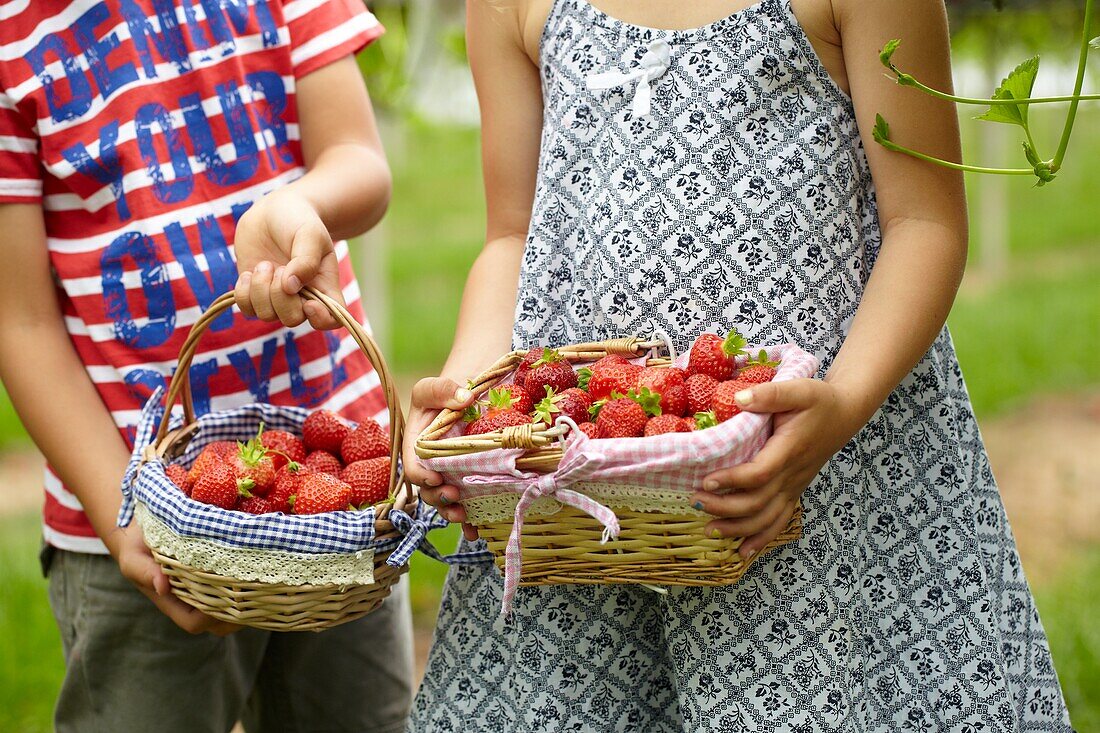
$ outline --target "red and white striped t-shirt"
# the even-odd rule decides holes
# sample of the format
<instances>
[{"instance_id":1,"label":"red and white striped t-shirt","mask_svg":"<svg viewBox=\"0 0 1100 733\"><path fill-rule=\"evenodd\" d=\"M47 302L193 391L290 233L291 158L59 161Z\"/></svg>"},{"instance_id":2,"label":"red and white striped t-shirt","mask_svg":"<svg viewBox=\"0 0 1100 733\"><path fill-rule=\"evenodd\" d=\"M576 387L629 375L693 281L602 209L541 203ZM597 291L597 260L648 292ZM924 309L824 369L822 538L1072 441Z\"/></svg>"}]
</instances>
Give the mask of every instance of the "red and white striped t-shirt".
<instances>
[{"instance_id":1,"label":"red and white striped t-shirt","mask_svg":"<svg viewBox=\"0 0 1100 733\"><path fill-rule=\"evenodd\" d=\"M102 399L129 442L144 400L171 375L182 340L205 307L237 280L232 248L235 223L253 201L303 175L295 94L296 79L355 52L383 33L361 0L0 0L0 203L40 202L45 212L48 249L68 333ZM236 311L221 316L204 335L189 373L196 407L200 413L255 401L330 407L354 419L382 414L385 402L375 374L346 332L321 333L246 320ZM47 469L44 520L46 541L60 548L86 552L105 552L76 499ZM337 245L345 297L356 317L363 320L360 296L344 242Z\"/></svg>"}]
</instances>

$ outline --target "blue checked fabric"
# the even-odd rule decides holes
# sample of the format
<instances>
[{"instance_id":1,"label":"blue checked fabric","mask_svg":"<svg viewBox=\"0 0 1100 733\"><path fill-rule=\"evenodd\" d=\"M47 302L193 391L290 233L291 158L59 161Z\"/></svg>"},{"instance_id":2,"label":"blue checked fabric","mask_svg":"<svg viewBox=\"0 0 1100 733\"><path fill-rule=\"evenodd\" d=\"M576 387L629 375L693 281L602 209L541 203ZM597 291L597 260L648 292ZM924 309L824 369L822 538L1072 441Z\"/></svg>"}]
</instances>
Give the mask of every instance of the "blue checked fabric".
<instances>
[{"instance_id":1,"label":"blue checked fabric","mask_svg":"<svg viewBox=\"0 0 1100 733\"><path fill-rule=\"evenodd\" d=\"M426 554L441 561L460 564L483 561L471 556L445 558L426 540L430 529L446 526L447 522L429 505L419 501L414 516L400 510L390 512L391 520L402 536L377 541L375 532L376 514L374 508L305 516L273 514L255 516L205 504L189 498L172 483L160 461L142 461L145 448L153 442L164 410L162 403L164 391L162 386L151 396L143 409L130 462L121 484L123 499L118 520L119 526L128 526L132 520L136 502L141 501L150 513L181 537L211 540L230 547L315 554L354 553L369 549L379 552L393 551L386 563L398 567L404 565L416 550L423 548ZM179 461L190 466L206 444L221 440L247 440L255 435L261 420L266 429L299 432L309 411L299 408L256 403L225 411L210 413L198 418L199 429ZM181 415L173 415L171 425L174 429L182 424Z\"/></svg>"}]
</instances>

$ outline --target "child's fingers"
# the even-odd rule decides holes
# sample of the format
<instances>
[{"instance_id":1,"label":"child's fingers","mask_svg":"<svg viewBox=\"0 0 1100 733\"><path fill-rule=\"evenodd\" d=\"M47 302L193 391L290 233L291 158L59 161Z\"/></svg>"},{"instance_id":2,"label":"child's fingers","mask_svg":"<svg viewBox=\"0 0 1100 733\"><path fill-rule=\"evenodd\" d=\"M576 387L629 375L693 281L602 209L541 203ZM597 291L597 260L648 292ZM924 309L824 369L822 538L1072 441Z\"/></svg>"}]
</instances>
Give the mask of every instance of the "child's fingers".
<instances>
[{"instance_id":1,"label":"child's fingers","mask_svg":"<svg viewBox=\"0 0 1100 733\"><path fill-rule=\"evenodd\" d=\"M338 328L340 324L326 307L319 302L310 300L303 303L303 311L307 320L315 330L330 330Z\"/></svg>"},{"instance_id":2,"label":"child's fingers","mask_svg":"<svg viewBox=\"0 0 1100 733\"><path fill-rule=\"evenodd\" d=\"M321 221L318 219L302 224L295 233L291 245L290 260L287 265L287 286L293 293L297 293L303 285L312 283L321 271L324 259L329 255L334 253L334 248L330 235Z\"/></svg>"},{"instance_id":3,"label":"child's fingers","mask_svg":"<svg viewBox=\"0 0 1100 733\"><path fill-rule=\"evenodd\" d=\"M749 559L762 550L784 530L792 517L795 510L795 504L788 501L775 519L767 527L751 536L747 537L741 545L738 551L742 558Z\"/></svg>"},{"instance_id":4,"label":"child's fingers","mask_svg":"<svg viewBox=\"0 0 1100 733\"><path fill-rule=\"evenodd\" d=\"M479 539L479 533L475 527L467 523L462 523L462 531L466 540L473 542Z\"/></svg>"},{"instance_id":5,"label":"child's fingers","mask_svg":"<svg viewBox=\"0 0 1100 733\"><path fill-rule=\"evenodd\" d=\"M737 393L735 397L738 405L745 411L759 413L775 413L807 408L813 403L817 395L817 386L812 379L796 379L788 381L763 383Z\"/></svg>"},{"instance_id":6,"label":"child's fingers","mask_svg":"<svg viewBox=\"0 0 1100 733\"><path fill-rule=\"evenodd\" d=\"M413 407L431 410L437 410L445 408L456 410L463 409L473 401L473 394L468 390L460 387L452 380L440 377L422 379L415 384L411 399Z\"/></svg>"},{"instance_id":7,"label":"child's fingers","mask_svg":"<svg viewBox=\"0 0 1100 733\"><path fill-rule=\"evenodd\" d=\"M301 297L296 294L292 295L287 293L282 285L285 275L285 267L281 266L275 269L273 277L273 285L270 290L271 298L271 304L280 322L287 327L295 327L304 322L306 318Z\"/></svg>"},{"instance_id":8,"label":"child's fingers","mask_svg":"<svg viewBox=\"0 0 1100 733\"><path fill-rule=\"evenodd\" d=\"M254 268L251 279L249 297L257 318L269 322L277 319L277 315L271 303L271 286L274 268L271 262L262 261Z\"/></svg>"},{"instance_id":9,"label":"child's fingers","mask_svg":"<svg viewBox=\"0 0 1100 733\"><path fill-rule=\"evenodd\" d=\"M789 499L782 495L774 495L760 512L750 516L734 519L719 519L708 523L704 532L709 536L734 537L751 537L763 532L777 522L789 503Z\"/></svg>"},{"instance_id":10,"label":"child's fingers","mask_svg":"<svg viewBox=\"0 0 1100 733\"><path fill-rule=\"evenodd\" d=\"M733 519L756 516L765 510L774 497L775 491L769 491L765 488L755 491L726 494L717 494L709 492L696 492L692 498L694 508L719 517Z\"/></svg>"},{"instance_id":11,"label":"child's fingers","mask_svg":"<svg viewBox=\"0 0 1100 733\"><path fill-rule=\"evenodd\" d=\"M240 274L234 289L235 302L239 309L246 317L255 318L255 312L252 306L250 298L250 293L251 279L252 275L251 271L247 271Z\"/></svg>"},{"instance_id":12,"label":"child's fingers","mask_svg":"<svg viewBox=\"0 0 1100 733\"><path fill-rule=\"evenodd\" d=\"M792 465L798 451L797 443L787 435L775 434L750 461L731 468L718 471L705 477L702 488L706 491L742 491L762 488L773 480L787 467Z\"/></svg>"}]
</instances>

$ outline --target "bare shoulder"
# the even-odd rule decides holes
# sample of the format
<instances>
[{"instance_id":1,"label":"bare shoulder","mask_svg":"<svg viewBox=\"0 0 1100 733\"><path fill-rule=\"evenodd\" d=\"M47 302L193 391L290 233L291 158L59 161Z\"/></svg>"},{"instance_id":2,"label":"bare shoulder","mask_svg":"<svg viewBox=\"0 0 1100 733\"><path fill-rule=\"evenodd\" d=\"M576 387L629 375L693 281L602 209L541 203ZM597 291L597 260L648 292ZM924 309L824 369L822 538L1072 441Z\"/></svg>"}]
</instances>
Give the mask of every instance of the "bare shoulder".
<instances>
[{"instance_id":1,"label":"bare shoulder","mask_svg":"<svg viewBox=\"0 0 1100 733\"><path fill-rule=\"evenodd\" d=\"M791 0L791 7L804 32L820 59L824 67L840 88L847 93L849 89L848 76L844 60L841 27L842 4L850 0Z\"/></svg>"},{"instance_id":2,"label":"bare shoulder","mask_svg":"<svg viewBox=\"0 0 1100 733\"><path fill-rule=\"evenodd\" d=\"M537 64L542 31L549 13L553 0L467 0L467 21L470 28L491 29L492 34L517 46Z\"/></svg>"}]
</instances>

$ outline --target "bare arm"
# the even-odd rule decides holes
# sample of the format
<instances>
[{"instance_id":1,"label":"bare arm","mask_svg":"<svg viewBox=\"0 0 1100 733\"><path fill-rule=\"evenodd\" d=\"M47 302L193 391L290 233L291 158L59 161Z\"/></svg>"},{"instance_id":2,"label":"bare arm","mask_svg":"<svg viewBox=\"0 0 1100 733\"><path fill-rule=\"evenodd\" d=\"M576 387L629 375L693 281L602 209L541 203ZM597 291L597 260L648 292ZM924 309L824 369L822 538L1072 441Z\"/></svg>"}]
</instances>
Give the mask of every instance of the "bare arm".
<instances>
[{"instance_id":1,"label":"bare arm","mask_svg":"<svg viewBox=\"0 0 1100 733\"><path fill-rule=\"evenodd\" d=\"M115 525L121 501L119 483L129 460L129 451L110 414L95 389L65 329L51 273L41 208L37 205L0 204L0 230L4 235L5 268L21 276L9 278L0 290L0 376L27 431L66 486L78 497L91 523L127 577L163 611L185 630L224 632L231 629L184 604L169 593L167 580L145 547L137 524L123 530Z\"/></svg>"},{"instance_id":2,"label":"bare arm","mask_svg":"<svg viewBox=\"0 0 1100 733\"><path fill-rule=\"evenodd\" d=\"M308 319L315 328L336 328L335 319L316 303L304 304L297 294L304 284L310 284L343 303L333 241L360 234L379 223L390 199L391 177L367 91L354 58L349 56L299 79L296 95L303 156L308 171L303 177L257 201L239 221L235 238L235 250L240 276L236 290L238 304L245 313L269 321L277 320L294 327Z\"/></svg>"},{"instance_id":3,"label":"bare arm","mask_svg":"<svg viewBox=\"0 0 1100 733\"><path fill-rule=\"evenodd\" d=\"M486 245L472 267L464 293L454 343L441 378L424 380L415 387L405 450L405 464L413 481L422 485L439 486L440 476L421 467L411 449L416 436L443 407L462 407L470 397L458 389L458 383L477 374L510 349L518 279L534 196L542 123L542 97L538 69L524 51L520 8L509 4L494 4L484 0L468 0L467 48L479 99L482 127L482 150L487 206ZM464 519L462 507L449 507L443 513L454 522ZM424 492L426 500L438 504L442 490ZM443 486L447 500L457 501L457 489Z\"/></svg>"},{"instance_id":4,"label":"bare arm","mask_svg":"<svg viewBox=\"0 0 1100 733\"><path fill-rule=\"evenodd\" d=\"M824 381L804 380L762 385L737 397L746 410L776 414L774 436L752 462L710 476L694 499L708 511L722 517L707 528L726 536L748 536L740 551L748 557L761 549L786 525L799 496L822 467L864 424L925 353L943 327L963 273L967 247L967 223L962 175L868 144L867 155L876 186L883 237L881 251L847 337ZM870 141L876 112L888 111L899 132L939 157L957 160L960 155L957 119L953 105L923 95L909 94L882 76L877 51L888 39L904 36L909 53L905 63L940 88L951 88L950 53L945 9L941 0L883 0L874 3L834 0L856 115L864 139ZM720 497L709 492L718 489L735 492Z\"/></svg>"}]
</instances>

